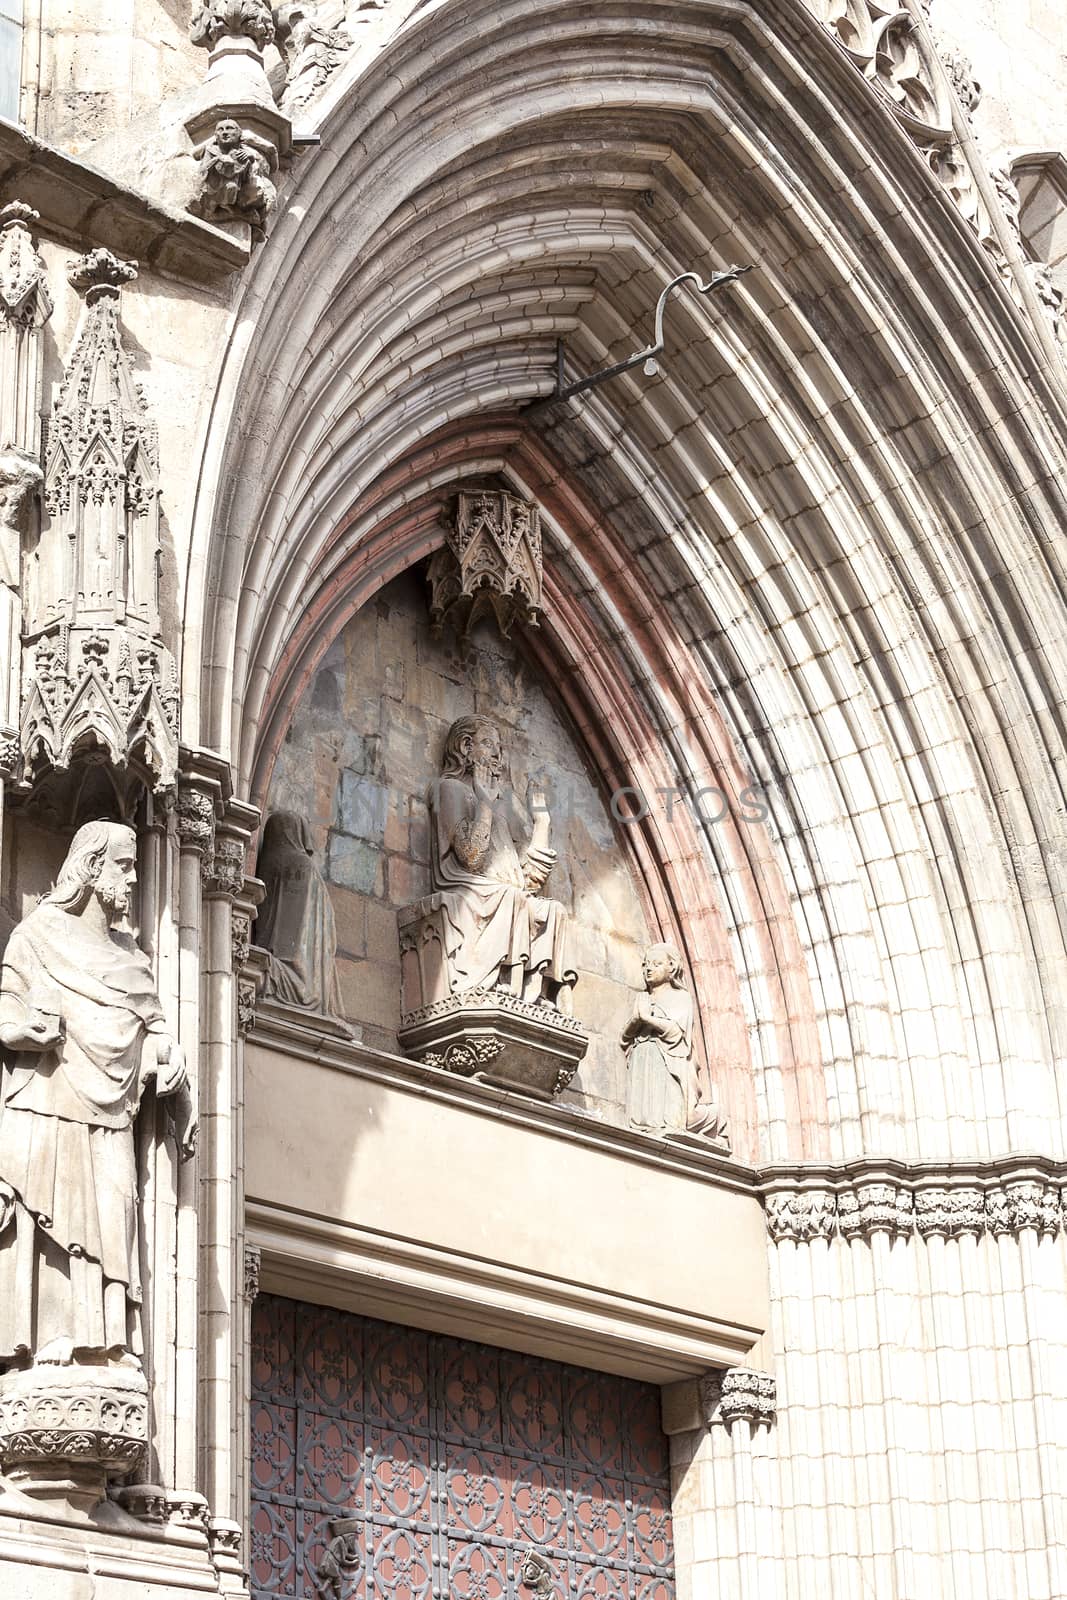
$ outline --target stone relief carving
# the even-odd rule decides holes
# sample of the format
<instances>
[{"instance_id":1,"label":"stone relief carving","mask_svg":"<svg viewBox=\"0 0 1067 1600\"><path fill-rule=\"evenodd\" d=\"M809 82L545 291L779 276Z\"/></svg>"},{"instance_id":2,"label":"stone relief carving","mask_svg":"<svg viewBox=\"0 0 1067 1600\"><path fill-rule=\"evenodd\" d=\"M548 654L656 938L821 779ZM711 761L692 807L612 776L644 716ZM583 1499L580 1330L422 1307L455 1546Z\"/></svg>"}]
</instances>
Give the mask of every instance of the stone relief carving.
<instances>
[{"instance_id":1,"label":"stone relief carving","mask_svg":"<svg viewBox=\"0 0 1067 1600\"><path fill-rule=\"evenodd\" d=\"M90 822L76 832L54 889L11 933L0 978L0 1041L8 1053L0 1095L0 1366L0 1464L28 1489L64 1464L90 1502L101 1495L107 1475L130 1472L142 1453L147 1424L139 1319L141 1300L134 1121L148 1083L171 1104L176 1141L184 1158L193 1154L197 1122L182 1050L167 1032L148 961L126 928L136 876L136 835L116 822ZM50 1434L35 1423L41 1415L54 1418ZM88 1428L92 1443L78 1443Z\"/></svg>"},{"instance_id":2,"label":"stone relief carving","mask_svg":"<svg viewBox=\"0 0 1067 1600\"><path fill-rule=\"evenodd\" d=\"M634 1011L623 1032L622 1041L627 1053L627 1117L631 1127L654 1133L691 1130L722 1139L727 1127L716 1106L702 1097L693 1062L694 1000L686 987L681 956L673 946L661 943L648 947L642 967L647 991L636 999Z\"/></svg>"},{"instance_id":3,"label":"stone relief carving","mask_svg":"<svg viewBox=\"0 0 1067 1600\"><path fill-rule=\"evenodd\" d=\"M255 238L262 238L267 218L276 202L276 189L270 178L278 165L278 153L274 144L229 117L218 120L212 135L194 147L193 154L200 167L198 192L188 209L209 222L239 221L249 223Z\"/></svg>"},{"instance_id":4,"label":"stone relief carving","mask_svg":"<svg viewBox=\"0 0 1067 1600\"><path fill-rule=\"evenodd\" d=\"M156 789L170 788L176 774L179 704L176 664L160 638L159 577L161 555L157 436L119 332L119 289L136 275L136 267L99 248L73 263L67 276L86 298L83 319L49 421L45 462L44 519L37 547L26 558L23 575L25 631L21 740L27 781L51 768L65 768L87 747L103 748L116 770L137 762Z\"/></svg>"},{"instance_id":5,"label":"stone relief carving","mask_svg":"<svg viewBox=\"0 0 1067 1600\"><path fill-rule=\"evenodd\" d=\"M256 873L265 885L265 899L256 919L257 942L271 955L263 992L286 1003L340 1019L343 1011L335 964L337 942L334 915L326 885L314 858L310 826L305 819L289 811L273 812L266 821Z\"/></svg>"},{"instance_id":6,"label":"stone relief carving","mask_svg":"<svg viewBox=\"0 0 1067 1600\"><path fill-rule=\"evenodd\" d=\"M778 1190L764 1197L768 1231L774 1242L807 1243L830 1238L835 1233L846 1239L870 1239L880 1232L892 1238L956 1238L966 1235L1017 1233L1029 1228L1041 1234L1057 1234L1065 1220L1063 1192L1052 1180L1004 1176L982 1183L962 1178L955 1182L895 1181L855 1179L838 1189Z\"/></svg>"},{"instance_id":7,"label":"stone relief carving","mask_svg":"<svg viewBox=\"0 0 1067 1600\"><path fill-rule=\"evenodd\" d=\"M402 982L401 1046L433 1064L468 1073L492 1063L492 1078L555 1094L570 1080L587 1046L587 1037L569 1013L576 975L567 960L567 915L562 905L540 894L557 857L550 845L551 820L543 787L531 779L523 807L508 781L500 727L489 717L471 716L458 719L447 732L441 775L429 792L431 895L398 913Z\"/></svg>"},{"instance_id":8,"label":"stone relief carving","mask_svg":"<svg viewBox=\"0 0 1067 1600\"><path fill-rule=\"evenodd\" d=\"M276 39L286 65L287 80L281 103L290 114L305 106L322 87L341 62L354 41L347 29L323 27L315 0L289 0L275 9Z\"/></svg>"},{"instance_id":9,"label":"stone relief carving","mask_svg":"<svg viewBox=\"0 0 1067 1600\"><path fill-rule=\"evenodd\" d=\"M538 506L510 493L499 491L459 492L447 530L445 546L432 557L428 570L431 622L439 630L446 618L466 634L481 615L492 614L505 637L516 620L536 627L542 610L543 560Z\"/></svg>"}]
</instances>

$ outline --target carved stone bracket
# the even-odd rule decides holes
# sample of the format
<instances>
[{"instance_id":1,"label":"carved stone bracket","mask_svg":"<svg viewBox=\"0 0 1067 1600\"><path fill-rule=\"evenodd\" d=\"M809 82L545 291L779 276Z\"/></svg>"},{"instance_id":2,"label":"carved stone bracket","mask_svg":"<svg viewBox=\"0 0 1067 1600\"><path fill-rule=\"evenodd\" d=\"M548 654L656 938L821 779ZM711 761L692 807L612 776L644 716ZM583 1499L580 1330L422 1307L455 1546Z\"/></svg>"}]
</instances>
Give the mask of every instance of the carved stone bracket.
<instances>
[{"instance_id":1,"label":"carved stone bracket","mask_svg":"<svg viewBox=\"0 0 1067 1600\"><path fill-rule=\"evenodd\" d=\"M177 770L179 697L176 663L162 641L159 605L160 521L157 435L118 328L120 287L136 275L136 266L100 248L73 262L67 277L86 299L83 317L49 421L45 463L44 520L37 548L27 556L23 574L25 620L20 730L25 782L36 782L53 769L65 770L81 754L104 755L115 771L137 770L156 792L172 788Z\"/></svg>"},{"instance_id":2,"label":"carved stone bracket","mask_svg":"<svg viewBox=\"0 0 1067 1600\"><path fill-rule=\"evenodd\" d=\"M540 1003L530 1003L496 989L467 991L403 1015L397 1037L401 1050L424 1063L499 1086L547 1098L564 1091L588 1049L588 1036L578 1020Z\"/></svg>"},{"instance_id":3,"label":"carved stone bracket","mask_svg":"<svg viewBox=\"0 0 1067 1600\"><path fill-rule=\"evenodd\" d=\"M735 1422L744 1421L754 1427L775 1422L777 1412L776 1380L772 1375L743 1367L736 1367L720 1371L713 1371L699 1380L702 1406L707 1424L720 1424L730 1429Z\"/></svg>"},{"instance_id":4,"label":"carved stone bracket","mask_svg":"<svg viewBox=\"0 0 1067 1600\"><path fill-rule=\"evenodd\" d=\"M1067 1220L1066 1176L1058 1179L1013 1174L1008 1170L1000 1174L964 1174L954 1181L947 1175L936 1179L919 1174L897 1178L843 1179L832 1187L776 1187L764 1195L768 1232L775 1242L809 1243L836 1235L846 1239L870 1239L879 1232L892 1238L919 1237L924 1239L1020 1233L1029 1228L1042 1235L1057 1233Z\"/></svg>"},{"instance_id":5,"label":"carved stone bracket","mask_svg":"<svg viewBox=\"0 0 1067 1600\"><path fill-rule=\"evenodd\" d=\"M235 223L249 227L253 241L262 238L267 216L275 202L275 189L270 177L291 148L291 125L288 115L277 106L266 72L263 51L275 38L275 22L268 0L202 0L191 19L192 42L209 51L207 79L195 96L194 107L185 122L198 166L197 189L188 206L195 214L223 226Z\"/></svg>"},{"instance_id":6,"label":"carved stone bracket","mask_svg":"<svg viewBox=\"0 0 1067 1600\"><path fill-rule=\"evenodd\" d=\"M211 1558L217 1572L221 1575L225 1573L241 1579L243 1575L242 1546L243 1537L241 1524L229 1518L212 1516L209 1520L208 1533Z\"/></svg>"},{"instance_id":7,"label":"carved stone bracket","mask_svg":"<svg viewBox=\"0 0 1067 1600\"><path fill-rule=\"evenodd\" d=\"M25 1370L14 1370L0 1377L0 1468L13 1486L37 1496L56 1497L89 1511L104 1498L108 1482L137 1472L146 1458L148 1431L148 1388L142 1372L130 1367L36 1366Z\"/></svg>"},{"instance_id":8,"label":"carved stone bracket","mask_svg":"<svg viewBox=\"0 0 1067 1600\"><path fill-rule=\"evenodd\" d=\"M516 620L536 627L542 611L543 567L539 509L536 505L504 491L459 492L447 526L445 546L432 557L427 574L432 625L439 630L447 618L466 634L481 614L493 614L504 636Z\"/></svg>"}]
</instances>

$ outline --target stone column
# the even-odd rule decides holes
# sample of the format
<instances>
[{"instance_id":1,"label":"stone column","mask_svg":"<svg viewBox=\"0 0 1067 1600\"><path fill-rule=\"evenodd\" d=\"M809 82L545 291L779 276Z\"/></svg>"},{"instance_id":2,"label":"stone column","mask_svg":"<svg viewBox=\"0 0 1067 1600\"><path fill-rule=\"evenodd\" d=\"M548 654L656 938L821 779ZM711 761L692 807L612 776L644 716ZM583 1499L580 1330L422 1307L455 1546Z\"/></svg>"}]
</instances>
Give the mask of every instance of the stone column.
<instances>
[{"instance_id":1,"label":"stone column","mask_svg":"<svg viewBox=\"0 0 1067 1600\"><path fill-rule=\"evenodd\" d=\"M735 1367L665 1387L663 1394L663 1426L671 1441L672 1507L679 1600L747 1600L777 1592L776 1558L780 1535L777 1506L776 1389L774 1376L754 1369Z\"/></svg>"},{"instance_id":2,"label":"stone column","mask_svg":"<svg viewBox=\"0 0 1067 1600\"><path fill-rule=\"evenodd\" d=\"M201 974L199 1032L202 1065L199 1206L200 1240L200 1287L198 1393L199 1485L211 1506L213 1547L220 1570L232 1577L241 1571L240 1540L244 1519L247 1408L245 1404L244 1213L241 1142L243 1052L238 1023L239 982L234 963L247 958L251 918L262 891L255 881L245 879L244 863L259 821L258 809L233 799L228 765L208 751L188 752L183 762L187 844L183 857L183 888L197 903L197 944Z\"/></svg>"}]
</instances>

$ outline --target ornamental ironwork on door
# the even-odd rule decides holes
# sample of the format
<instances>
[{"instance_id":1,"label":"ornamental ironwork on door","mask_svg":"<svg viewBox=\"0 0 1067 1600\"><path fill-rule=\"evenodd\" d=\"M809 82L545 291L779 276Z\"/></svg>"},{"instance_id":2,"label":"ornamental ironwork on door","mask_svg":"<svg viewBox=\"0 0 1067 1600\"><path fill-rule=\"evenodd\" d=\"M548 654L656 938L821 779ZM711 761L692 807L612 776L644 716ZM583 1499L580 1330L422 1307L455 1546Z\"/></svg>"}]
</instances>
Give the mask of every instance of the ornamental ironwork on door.
<instances>
[{"instance_id":1,"label":"ornamental ironwork on door","mask_svg":"<svg viewBox=\"0 0 1067 1600\"><path fill-rule=\"evenodd\" d=\"M658 1390L651 1386L263 1294L254 1306L251 1441L251 1587L257 1600L527 1600L537 1594L562 1600L674 1600L667 1442L660 1428Z\"/></svg>"}]
</instances>

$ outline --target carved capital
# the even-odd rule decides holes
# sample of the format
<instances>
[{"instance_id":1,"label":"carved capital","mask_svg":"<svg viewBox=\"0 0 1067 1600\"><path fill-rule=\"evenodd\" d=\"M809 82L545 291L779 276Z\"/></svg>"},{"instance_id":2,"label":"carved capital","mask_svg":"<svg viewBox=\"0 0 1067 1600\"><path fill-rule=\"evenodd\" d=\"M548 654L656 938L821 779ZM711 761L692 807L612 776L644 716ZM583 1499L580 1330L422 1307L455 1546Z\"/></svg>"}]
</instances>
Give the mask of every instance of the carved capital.
<instances>
[{"instance_id":1,"label":"carved capital","mask_svg":"<svg viewBox=\"0 0 1067 1600\"><path fill-rule=\"evenodd\" d=\"M777 1410L776 1381L773 1375L741 1367L708 1373L699 1380L702 1406L708 1424L718 1423L730 1428L735 1421L747 1421L752 1427L774 1422Z\"/></svg>"},{"instance_id":2,"label":"carved capital","mask_svg":"<svg viewBox=\"0 0 1067 1600\"><path fill-rule=\"evenodd\" d=\"M1041 1234L1053 1234L1059 1230L1063 1217L1062 1201L1058 1190L1049 1183L1035 1180L1014 1180L1000 1184L986 1194L986 1209L990 1229L996 1235L1019 1232L1029 1229Z\"/></svg>"},{"instance_id":3,"label":"carved capital","mask_svg":"<svg viewBox=\"0 0 1067 1600\"><path fill-rule=\"evenodd\" d=\"M231 918L231 948L233 969L238 972L248 960L251 947L252 916L249 911L234 909Z\"/></svg>"},{"instance_id":4,"label":"carved capital","mask_svg":"<svg viewBox=\"0 0 1067 1600\"><path fill-rule=\"evenodd\" d=\"M237 980L237 1027L241 1037L248 1037L255 1025L259 983L255 977L241 975Z\"/></svg>"},{"instance_id":5,"label":"carved capital","mask_svg":"<svg viewBox=\"0 0 1067 1600\"><path fill-rule=\"evenodd\" d=\"M768 1231L776 1243L784 1240L805 1241L828 1238L833 1230L835 1219L835 1202L833 1194L828 1191L800 1191L802 1192L770 1194L765 1201Z\"/></svg>"},{"instance_id":6,"label":"carved capital","mask_svg":"<svg viewBox=\"0 0 1067 1600\"><path fill-rule=\"evenodd\" d=\"M921 1236L927 1238L932 1236L955 1237L968 1233L979 1234L985 1231L986 1221L985 1197L982 1190L974 1186L954 1188L939 1187L918 1189L914 1198L916 1225Z\"/></svg>"},{"instance_id":7,"label":"carved capital","mask_svg":"<svg viewBox=\"0 0 1067 1600\"><path fill-rule=\"evenodd\" d=\"M216 808L213 796L188 781L179 781L176 810L177 829L182 849L198 851L209 868L214 849Z\"/></svg>"},{"instance_id":8,"label":"carved capital","mask_svg":"<svg viewBox=\"0 0 1067 1600\"><path fill-rule=\"evenodd\" d=\"M244 884L245 845L241 839L216 831L210 854L205 853L203 877L205 889L212 894L234 897L240 893Z\"/></svg>"},{"instance_id":9,"label":"carved capital","mask_svg":"<svg viewBox=\"0 0 1067 1600\"><path fill-rule=\"evenodd\" d=\"M17 776L21 766L21 747L17 731L9 728L0 728L0 780L8 781Z\"/></svg>"},{"instance_id":10,"label":"carved capital","mask_svg":"<svg viewBox=\"0 0 1067 1600\"><path fill-rule=\"evenodd\" d=\"M860 1237L867 1238L880 1231L888 1233L892 1237L904 1236L912 1232L914 1224L914 1200L910 1191L892 1183L868 1183L859 1185L853 1190L840 1193L837 1198L838 1223L841 1234L846 1238Z\"/></svg>"}]
</instances>

